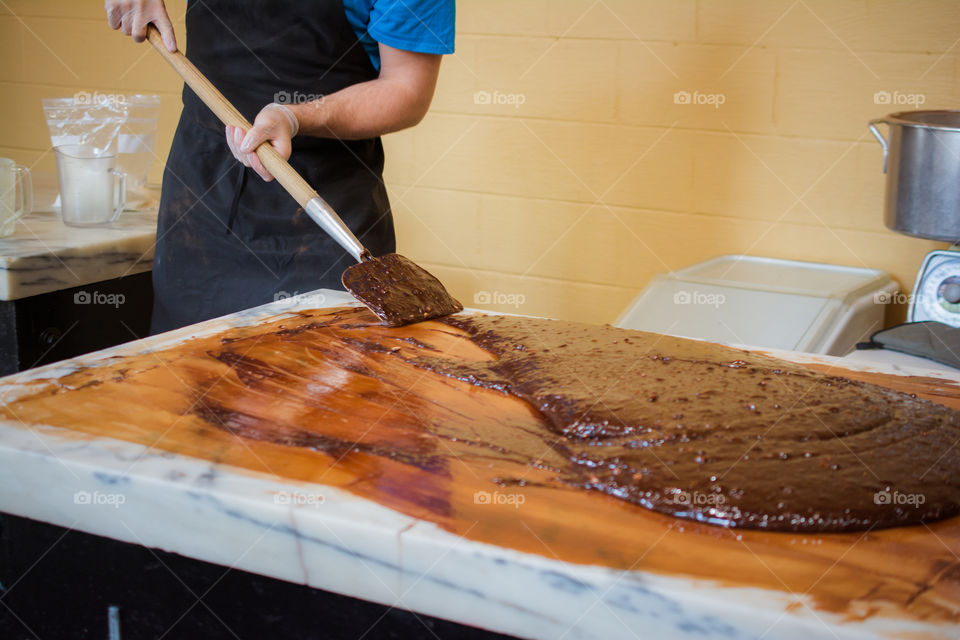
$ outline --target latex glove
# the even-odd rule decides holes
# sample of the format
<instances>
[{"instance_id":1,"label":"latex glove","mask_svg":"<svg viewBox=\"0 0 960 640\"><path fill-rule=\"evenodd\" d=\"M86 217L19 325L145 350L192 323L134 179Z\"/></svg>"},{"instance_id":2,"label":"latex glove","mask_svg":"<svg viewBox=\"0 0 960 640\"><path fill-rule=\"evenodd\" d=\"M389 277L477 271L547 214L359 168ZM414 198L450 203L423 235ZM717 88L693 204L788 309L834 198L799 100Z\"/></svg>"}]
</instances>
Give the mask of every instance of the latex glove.
<instances>
[{"instance_id":1,"label":"latex glove","mask_svg":"<svg viewBox=\"0 0 960 640\"><path fill-rule=\"evenodd\" d=\"M292 140L299 130L299 121L290 109L282 105L271 103L262 109L255 119L252 128L246 132L237 127L226 125L226 136L227 142L235 158L246 166L253 168L260 177L266 181L270 181L275 178L263 165L255 151L263 142L268 141L285 160L291 156Z\"/></svg>"},{"instance_id":2,"label":"latex glove","mask_svg":"<svg viewBox=\"0 0 960 640\"><path fill-rule=\"evenodd\" d=\"M163 41L168 50L172 52L177 50L176 38L173 27L166 10L163 0L105 0L105 5L109 26L113 29L120 29L124 35L132 36L135 42L143 42L146 37L146 26L151 23L159 30Z\"/></svg>"}]
</instances>

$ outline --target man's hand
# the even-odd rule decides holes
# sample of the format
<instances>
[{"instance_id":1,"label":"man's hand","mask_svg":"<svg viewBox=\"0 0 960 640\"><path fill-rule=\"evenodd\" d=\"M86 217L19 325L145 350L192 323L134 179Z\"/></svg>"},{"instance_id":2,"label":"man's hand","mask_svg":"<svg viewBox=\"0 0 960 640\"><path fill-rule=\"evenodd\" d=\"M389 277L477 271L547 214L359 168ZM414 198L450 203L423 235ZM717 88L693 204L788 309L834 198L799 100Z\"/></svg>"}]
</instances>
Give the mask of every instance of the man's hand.
<instances>
[{"instance_id":1,"label":"man's hand","mask_svg":"<svg viewBox=\"0 0 960 640\"><path fill-rule=\"evenodd\" d=\"M270 181L275 178L263 165L255 151L263 142L268 141L285 160L290 157L292 145L291 140L298 132L299 124L296 118L290 110L280 104L269 104L255 118L252 128L246 132L237 127L226 125L226 136L227 142L235 158L246 166L254 169L258 175L266 181Z\"/></svg>"},{"instance_id":2,"label":"man's hand","mask_svg":"<svg viewBox=\"0 0 960 640\"><path fill-rule=\"evenodd\" d=\"M236 159L252 168L265 180L270 181L273 177L262 164L255 152L256 147L268 140L282 157L288 158L291 152L291 138L299 132L305 135L350 140L371 138L413 126L419 122L427 112L434 92L442 56L410 52L392 48L380 43L381 71L376 79L352 85L313 101L287 105L271 104L264 108L257 116L249 132L230 126L226 127L227 141Z\"/></svg>"},{"instance_id":3,"label":"man's hand","mask_svg":"<svg viewBox=\"0 0 960 640\"><path fill-rule=\"evenodd\" d=\"M165 45L170 52L178 50L173 27L166 10L163 0L105 0L105 5L109 26L113 29L120 29L124 35L132 36L134 41L139 43L145 41L147 24L153 23L159 31Z\"/></svg>"}]
</instances>

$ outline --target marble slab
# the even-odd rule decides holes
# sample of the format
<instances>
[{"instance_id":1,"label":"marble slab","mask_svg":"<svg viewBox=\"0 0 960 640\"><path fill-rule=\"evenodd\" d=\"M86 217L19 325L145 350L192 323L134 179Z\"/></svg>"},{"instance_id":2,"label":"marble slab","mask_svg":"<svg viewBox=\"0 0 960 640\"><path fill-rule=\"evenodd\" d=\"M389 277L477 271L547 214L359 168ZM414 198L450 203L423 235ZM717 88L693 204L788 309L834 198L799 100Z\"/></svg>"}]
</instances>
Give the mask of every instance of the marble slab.
<instances>
[{"instance_id":1,"label":"marble slab","mask_svg":"<svg viewBox=\"0 0 960 640\"><path fill-rule=\"evenodd\" d=\"M50 205L56 194L55 188L35 188L36 211L18 221L13 235L0 240L0 300L12 300L93 283L151 270L156 236L157 213L155 209L135 212L126 211L113 223L105 227L79 228L65 226Z\"/></svg>"},{"instance_id":2,"label":"marble slab","mask_svg":"<svg viewBox=\"0 0 960 640\"><path fill-rule=\"evenodd\" d=\"M601 639L620 638L803 638L956 637L955 627L875 616L860 620L816 609L808 595L755 588L737 588L707 580L575 564L554 559L549 552L532 554L473 541L331 486L286 480L108 438L93 438L62 428L0 422L0 511L282 579L525 638ZM261 322L300 309L338 305L351 298L340 292L318 291L67 361L0 379L0 401L7 402L19 395L30 380L62 375L83 366L121 355L148 352L197 336ZM838 363L838 358L778 353L799 361ZM914 371L960 382L960 375Z\"/></svg>"}]
</instances>

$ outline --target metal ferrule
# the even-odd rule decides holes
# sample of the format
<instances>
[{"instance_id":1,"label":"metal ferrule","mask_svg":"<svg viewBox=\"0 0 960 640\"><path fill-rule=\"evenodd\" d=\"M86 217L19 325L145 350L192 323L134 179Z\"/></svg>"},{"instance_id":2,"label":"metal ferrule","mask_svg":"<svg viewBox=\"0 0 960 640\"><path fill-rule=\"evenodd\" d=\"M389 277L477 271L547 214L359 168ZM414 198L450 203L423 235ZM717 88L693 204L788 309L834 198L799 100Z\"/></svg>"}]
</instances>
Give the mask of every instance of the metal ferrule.
<instances>
[{"instance_id":1,"label":"metal ferrule","mask_svg":"<svg viewBox=\"0 0 960 640\"><path fill-rule=\"evenodd\" d=\"M359 262L363 262L363 257L367 253L364 247L331 207L323 198L318 196L309 201L305 209L306 213L350 254Z\"/></svg>"}]
</instances>

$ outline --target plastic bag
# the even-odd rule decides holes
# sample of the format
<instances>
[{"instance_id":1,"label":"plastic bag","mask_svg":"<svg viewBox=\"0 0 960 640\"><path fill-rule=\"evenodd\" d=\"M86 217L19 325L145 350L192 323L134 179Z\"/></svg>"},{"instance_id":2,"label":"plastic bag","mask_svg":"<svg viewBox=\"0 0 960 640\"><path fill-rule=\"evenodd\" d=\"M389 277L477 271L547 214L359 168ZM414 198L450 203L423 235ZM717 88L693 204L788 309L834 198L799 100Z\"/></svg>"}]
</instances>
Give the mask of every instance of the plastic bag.
<instances>
[{"instance_id":1,"label":"plastic bag","mask_svg":"<svg viewBox=\"0 0 960 640\"><path fill-rule=\"evenodd\" d=\"M119 132L117 141L118 163L120 167L127 175L127 209L131 210L148 208L156 204L146 187L147 178L156 157L155 151L160 107L160 98L156 95L138 95L124 96L123 104L126 108L127 116Z\"/></svg>"},{"instance_id":2,"label":"plastic bag","mask_svg":"<svg viewBox=\"0 0 960 640\"><path fill-rule=\"evenodd\" d=\"M158 95L129 95L80 92L71 97L43 99L43 107L53 146L68 144L87 144L117 153L117 162L121 170L127 174L127 210L139 210L153 207L157 204L146 187L147 177L154 161L160 103Z\"/></svg>"}]
</instances>

